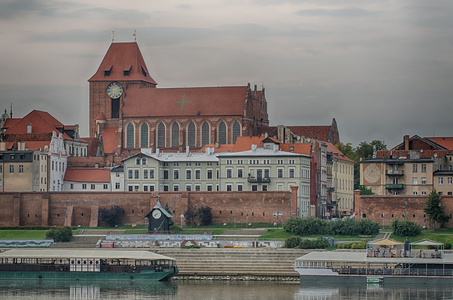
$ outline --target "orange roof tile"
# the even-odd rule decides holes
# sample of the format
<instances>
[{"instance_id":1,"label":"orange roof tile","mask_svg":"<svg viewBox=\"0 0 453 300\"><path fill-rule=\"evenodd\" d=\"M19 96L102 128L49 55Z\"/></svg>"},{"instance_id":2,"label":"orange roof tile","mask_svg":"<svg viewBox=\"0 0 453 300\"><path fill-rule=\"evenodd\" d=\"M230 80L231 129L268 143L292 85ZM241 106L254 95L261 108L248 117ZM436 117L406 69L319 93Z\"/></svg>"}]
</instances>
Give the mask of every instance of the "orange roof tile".
<instances>
[{"instance_id":1,"label":"orange roof tile","mask_svg":"<svg viewBox=\"0 0 453 300\"><path fill-rule=\"evenodd\" d=\"M101 111L97 116L95 120L106 120L106 119L103 113Z\"/></svg>"},{"instance_id":2,"label":"orange roof tile","mask_svg":"<svg viewBox=\"0 0 453 300\"><path fill-rule=\"evenodd\" d=\"M295 153L302 154L306 155L311 156L311 143L294 143L292 144L286 143L284 144L280 144L280 150L283 151Z\"/></svg>"},{"instance_id":3,"label":"orange roof tile","mask_svg":"<svg viewBox=\"0 0 453 300\"><path fill-rule=\"evenodd\" d=\"M253 144L257 145L258 148L263 148L263 142L265 139L269 139L275 143L277 144L281 143L277 139L268 137L258 136L250 136L252 137L246 136L241 136L237 137L236 142L234 146L233 152L238 152L251 150L251 148Z\"/></svg>"},{"instance_id":4,"label":"orange roof tile","mask_svg":"<svg viewBox=\"0 0 453 300\"><path fill-rule=\"evenodd\" d=\"M133 42L129 43L112 43L107 52L97 71L88 81L103 81L107 80L112 81L138 80L150 83L154 85L158 85L150 75L143 58L138 46L137 42ZM104 76L106 70L110 70L110 76ZM129 75L125 77L124 72L125 70L129 70Z\"/></svg>"},{"instance_id":5,"label":"orange roof tile","mask_svg":"<svg viewBox=\"0 0 453 300\"><path fill-rule=\"evenodd\" d=\"M110 169L98 169L94 168L86 169L78 169L68 168L65 173L64 181L87 182L110 182Z\"/></svg>"},{"instance_id":6,"label":"orange roof tile","mask_svg":"<svg viewBox=\"0 0 453 300\"><path fill-rule=\"evenodd\" d=\"M425 139L427 139L449 150L453 150L453 137L425 137Z\"/></svg>"},{"instance_id":7,"label":"orange roof tile","mask_svg":"<svg viewBox=\"0 0 453 300\"><path fill-rule=\"evenodd\" d=\"M335 157L341 160L342 160L355 163L355 161L351 159L344 155L341 151L336 148L336 146L329 142L326 142L327 146L327 151L328 151L332 152Z\"/></svg>"},{"instance_id":8,"label":"orange roof tile","mask_svg":"<svg viewBox=\"0 0 453 300\"><path fill-rule=\"evenodd\" d=\"M331 128L330 124L329 126L287 126L291 131L292 132L300 136L303 136L309 138L316 139L322 141L328 141L329 137L329 133L331 129Z\"/></svg>"},{"instance_id":9,"label":"orange roof tile","mask_svg":"<svg viewBox=\"0 0 453 300\"><path fill-rule=\"evenodd\" d=\"M110 128L106 128L102 134L101 133L103 143L104 153L113 153L118 145L117 144L117 132L119 128L112 127Z\"/></svg>"},{"instance_id":10,"label":"orange roof tile","mask_svg":"<svg viewBox=\"0 0 453 300\"><path fill-rule=\"evenodd\" d=\"M248 86L216 87L180 88L141 88L137 85L132 85L128 87L124 102L123 117L146 117L150 113L154 116L179 116L216 115L220 116L225 115L231 116L233 115L240 116L244 115L244 108Z\"/></svg>"}]
</instances>

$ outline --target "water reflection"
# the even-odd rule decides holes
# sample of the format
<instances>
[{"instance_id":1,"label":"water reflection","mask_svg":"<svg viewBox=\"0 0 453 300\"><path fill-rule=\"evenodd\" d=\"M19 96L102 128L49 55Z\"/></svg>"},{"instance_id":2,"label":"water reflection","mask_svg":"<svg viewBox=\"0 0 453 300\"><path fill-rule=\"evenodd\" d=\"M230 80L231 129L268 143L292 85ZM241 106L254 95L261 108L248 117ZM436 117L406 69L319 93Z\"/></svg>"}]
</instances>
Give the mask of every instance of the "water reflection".
<instances>
[{"instance_id":1,"label":"water reflection","mask_svg":"<svg viewBox=\"0 0 453 300\"><path fill-rule=\"evenodd\" d=\"M378 284L368 285L314 285L306 286L293 283L273 282L248 282L226 281L188 281L154 282L81 282L13 281L7 280L0 282L0 299L31 299L35 300L46 299L185 299L189 300L212 299L292 299L299 300L368 299L372 300L385 299L453 299L453 287L449 285L430 286L426 285L383 286Z\"/></svg>"}]
</instances>

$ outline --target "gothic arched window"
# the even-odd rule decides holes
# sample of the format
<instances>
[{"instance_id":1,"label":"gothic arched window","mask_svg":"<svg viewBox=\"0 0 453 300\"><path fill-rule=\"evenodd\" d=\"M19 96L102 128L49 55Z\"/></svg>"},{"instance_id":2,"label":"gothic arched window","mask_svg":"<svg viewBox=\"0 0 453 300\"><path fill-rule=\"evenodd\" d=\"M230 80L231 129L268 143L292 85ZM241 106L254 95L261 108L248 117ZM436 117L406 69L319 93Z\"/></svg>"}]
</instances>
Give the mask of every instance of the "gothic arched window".
<instances>
[{"instance_id":1,"label":"gothic arched window","mask_svg":"<svg viewBox=\"0 0 453 300\"><path fill-rule=\"evenodd\" d=\"M219 144L225 144L227 143L227 139L225 138L227 137L226 130L226 126L224 122L223 121L219 124L218 131L218 140Z\"/></svg>"},{"instance_id":2,"label":"gothic arched window","mask_svg":"<svg viewBox=\"0 0 453 300\"><path fill-rule=\"evenodd\" d=\"M126 128L126 148L133 148L134 146L134 127L132 123L129 123Z\"/></svg>"},{"instance_id":3,"label":"gothic arched window","mask_svg":"<svg viewBox=\"0 0 453 300\"><path fill-rule=\"evenodd\" d=\"M142 148L146 148L149 146L148 139L148 125L145 123L144 122L141 126L140 133L140 147Z\"/></svg>"},{"instance_id":4,"label":"gothic arched window","mask_svg":"<svg viewBox=\"0 0 453 300\"><path fill-rule=\"evenodd\" d=\"M232 130L232 143L234 144L236 141L237 137L241 135L240 132L240 126L239 122L235 121L237 122L234 122Z\"/></svg>"},{"instance_id":5,"label":"gothic arched window","mask_svg":"<svg viewBox=\"0 0 453 300\"><path fill-rule=\"evenodd\" d=\"M171 147L178 147L179 145L179 126L177 122L174 122L172 126L171 132L172 134L172 140Z\"/></svg>"},{"instance_id":6,"label":"gothic arched window","mask_svg":"<svg viewBox=\"0 0 453 300\"><path fill-rule=\"evenodd\" d=\"M157 147L160 148L165 148L165 126L163 123L159 123L157 129Z\"/></svg>"},{"instance_id":7,"label":"gothic arched window","mask_svg":"<svg viewBox=\"0 0 453 300\"><path fill-rule=\"evenodd\" d=\"M188 126L188 130L187 128L188 134L187 140L188 142L188 146L193 147L195 147L195 125L192 121Z\"/></svg>"},{"instance_id":8,"label":"gothic arched window","mask_svg":"<svg viewBox=\"0 0 453 300\"><path fill-rule=\"evenodd\" d=\"M210 138L209 140L210 134L210 127L208 123L206 122L204 122L201 129L202 130L201 135L201 146L205 146L205 145L209 144Z\"/></svg>"}]
</instances>

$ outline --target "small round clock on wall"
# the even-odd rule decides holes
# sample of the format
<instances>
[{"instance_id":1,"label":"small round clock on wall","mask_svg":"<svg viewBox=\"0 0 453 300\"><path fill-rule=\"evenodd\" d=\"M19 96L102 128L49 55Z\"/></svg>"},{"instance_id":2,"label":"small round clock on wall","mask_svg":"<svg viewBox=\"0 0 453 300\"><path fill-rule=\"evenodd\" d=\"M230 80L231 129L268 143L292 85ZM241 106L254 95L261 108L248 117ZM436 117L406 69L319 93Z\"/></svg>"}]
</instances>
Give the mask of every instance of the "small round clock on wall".
<instances>
[{"instance_id":1,"label":"small round clock on wall","mask_svg":"<svg viewBox=\"0 0 453 300\"><path fill-rule=\"evenodd\" d=\"M107 88L107 92L108 96L112 99L116 99L120 98L123 92L123 88L120 83L116 82L113 82L109 84Z\"/></svg>"},{"instance_id":2,"label":"small round clock on wall","mask_svg":"<svg viewBox=\"0 0 453 300\"><path fill-rule=\"evenodd\" d=\"M161 216L161 211L157 209L153 211L152 216L154 219L159 219Z\"/></svg>"}]
</instances>

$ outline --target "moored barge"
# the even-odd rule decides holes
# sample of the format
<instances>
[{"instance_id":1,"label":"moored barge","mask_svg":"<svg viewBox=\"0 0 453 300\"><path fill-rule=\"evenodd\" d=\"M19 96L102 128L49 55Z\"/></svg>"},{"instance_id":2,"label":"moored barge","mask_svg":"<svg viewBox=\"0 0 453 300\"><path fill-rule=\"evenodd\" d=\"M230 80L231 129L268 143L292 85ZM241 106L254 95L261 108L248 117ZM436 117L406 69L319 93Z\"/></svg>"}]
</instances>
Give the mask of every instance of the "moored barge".
<instances>
[{"instance_id":1,"label":"moored barge","mask_svg":"<svg viewBox=\"0 0 453 300\"><path fill-rule=\"evenodd\" d=\"M99 249L91 250L79 249L75 250L63 249L11 249L0 252L0 280L14 279L26 280L24 279L63 280L129 280L146 281L155 280L162 281L170 279L179 272L174 259L148 251L122 250L109 250Z\"/></svg>"}]
</instances>

